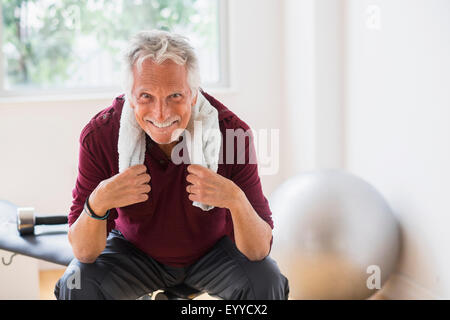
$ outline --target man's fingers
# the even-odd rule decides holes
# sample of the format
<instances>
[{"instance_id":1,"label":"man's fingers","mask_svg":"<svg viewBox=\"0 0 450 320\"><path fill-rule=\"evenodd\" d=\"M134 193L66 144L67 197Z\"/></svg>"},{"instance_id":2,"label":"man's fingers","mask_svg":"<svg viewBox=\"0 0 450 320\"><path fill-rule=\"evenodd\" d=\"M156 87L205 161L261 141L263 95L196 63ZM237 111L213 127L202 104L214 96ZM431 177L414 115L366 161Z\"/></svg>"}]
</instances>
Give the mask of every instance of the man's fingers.
<instances>
[{"instance_id":1,"label":"man's fingers","mask_svg":"<svg viewBox=\"0 0 450 320\"><path fill-rule=\"evenodd\" d=\"M188 174L186 177L186 181L188 181L190 183L194 184L198 184L200 180L198 176L196 176L193 174Z\"/></svg>"},{"instance_id":2,"label":"man's fingers","mask_svg":"<svg viewBox=\"0 0 450 320\"><path fill-rule=\"evenodd\" d=\"M139 165L135 165L128 168L133 171L137 174L137 175L142 174L147 172L147 169L146 165L142 164L137 164Z\"/></svg>"},{"instance_id":3,"label":"man's fingers","mask_svg":"<svg viewBox=\"0 0 450 320\"><path fill-rule=\"evenodd\" d=\"M186 191L191 194L198 194L200 192L200 188L197 187L191 184L190 184L186 187Z\"/></svg>"},{"instance_id":4,"label":"man's fingers","mask_svg":"<svg viewBox=\"0 0 450 320\"><path fill-rule=\"evenodd\" d=\"M144 164L140 164L138 165L132 166L128 168L130 171L132 179L135 181L136 185L147 184L148 184L151 179L151 177L147 172L147 168Z\"/></svg>"},{"instance_id":5,"label":"man's fingers","mask_svg":"<svg viewBox=\"0 0 450 320\"><path fill-rule=\"evenodd\" d=\"M147 193L151 191L151 186L148 184L144 184L139 190L140 193Z\"/></svg>"},{"instance_id":6,"label":"man's fingers","mask_svg":"<svg viewBox=\"0 0 450 320\"><path fill-rule=\"evenodd\" d=\"M200 197L194 194L189 194L188 197L189 200L194 201L200 202Z\"/></svg>"},{"instance_id":7,"label":"man's fingers","mask_svg":"<svg viewBox=\"0 0 450 320\"><path fill-rule=\"evenodd\" d=\"M146 184L148 185L143 185L133 194L130 196L134 199L131 201L131 205L132 204L140 202L144 202L148 200L149 198L149 193L151 189L150 185Z\"/></svg>"},{"instance_id":8,"label":"man's fingers","mask_svg":"<svg viewBox=\"0 0 450 320\"><path fill-rule=\"evenodd\" d=\"M194 164L192 164L187 167L187 171L192 174L202 177L209 169L206 168L200 165Z\"/></svg>"},{"instance_id":9,"label":"man's fingers","mask_svg":"<svg viewBox=\"0 0 450 320\"><path fill-rule=\"evenodd\" d=\"M140 194L138 198L138 202L143 202L148 200L149 196L146 194Z\"/></svg>"},{"instance_id":10,"label":"man's fingers","mask_svg":"<svg viewBox=\"0 0 450 320\"><path fill-rule=\"evenodd\" d=\"M150 179L151 181L151 176L149 174L145 173L146 174L142 174L138 176L138 184L145 184L149 183Z\"/></svg>"}]
</instances>

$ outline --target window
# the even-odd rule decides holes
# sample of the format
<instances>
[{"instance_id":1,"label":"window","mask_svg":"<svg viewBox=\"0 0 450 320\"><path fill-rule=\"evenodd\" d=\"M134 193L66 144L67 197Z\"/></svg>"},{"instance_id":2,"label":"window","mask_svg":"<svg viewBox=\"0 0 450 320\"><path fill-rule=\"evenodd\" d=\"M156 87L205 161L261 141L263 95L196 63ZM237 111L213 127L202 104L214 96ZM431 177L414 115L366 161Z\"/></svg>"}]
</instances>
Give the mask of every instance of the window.
<instances>
[{"instance_id":1,"label":"window","mask_svg":"<svg viewBox=\"0 0 450 320\"><path fill-rule=\"evenodd\" d=\"M218 86L226 84L223 54L224 41L221 30L224 6L221 0L37 0L9 0L1 2L2 20L1 28L2 48L0 64L1 77L0 82L2 96L14 93L21 95L31 92L60 91L70 89L101 89L116 88L121 85L121 52L129 38L138 31L146 29L164 29L188 36L196 50L199 60L203 85Z\"/></svg>"}]
</instances>

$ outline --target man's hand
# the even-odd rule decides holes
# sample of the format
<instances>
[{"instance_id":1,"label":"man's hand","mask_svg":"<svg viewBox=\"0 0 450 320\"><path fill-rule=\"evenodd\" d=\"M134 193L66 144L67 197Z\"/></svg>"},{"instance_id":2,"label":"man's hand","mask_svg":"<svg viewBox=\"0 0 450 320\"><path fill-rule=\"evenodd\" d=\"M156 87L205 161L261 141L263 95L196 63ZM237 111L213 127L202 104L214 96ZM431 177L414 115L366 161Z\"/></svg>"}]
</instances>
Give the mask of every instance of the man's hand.
<instances>
[{"instance_id":1,"label":"man's hand","mask_svg":"<svg viewBox=\"0 0 450 320\"><path fill-rule=\"evenodd\" d=\"M188 198L192 201L200 202L204 204L222 208L226 208L231 209L241 194L241 189L232 181L216 173L211 170L200 165L194 164L187 166L188 173L186 180L190 183L186 189L189 194Z\"/></svg>"},{"instance_id":2,"label":"man's hand","mask_svg":"<svg viewBox=\"0 0 450 320\"><path fill-rule=\"evenodd\" d=\"M146 201L151 188L149 182L151 178L147 171L146 165L136 165L128 168L121 173L117 174L110 178L102 181L92 193L89 199L89 203L92 209L96 214L101 216L105 214L108 209L122 207L133 204Z\"/></svg>"},{"instance_id":3,"label":"man's hand","mask_svg":"<svg viewBox=\"0 0 450 320\"><path fill-rule=\"evenodd\" d=\"M258 261L267 256L270 250L270 243L272 236L271 228L256 212L247 198L244 192L232 181L200 165L189 165L187 169L189 173L186 178L191 184L187 186L188 197L191 201L195 201L214 206L229 209L233 222L234 235L237 247L246 257L252 261Z\"/></svg>"}]
</instances>

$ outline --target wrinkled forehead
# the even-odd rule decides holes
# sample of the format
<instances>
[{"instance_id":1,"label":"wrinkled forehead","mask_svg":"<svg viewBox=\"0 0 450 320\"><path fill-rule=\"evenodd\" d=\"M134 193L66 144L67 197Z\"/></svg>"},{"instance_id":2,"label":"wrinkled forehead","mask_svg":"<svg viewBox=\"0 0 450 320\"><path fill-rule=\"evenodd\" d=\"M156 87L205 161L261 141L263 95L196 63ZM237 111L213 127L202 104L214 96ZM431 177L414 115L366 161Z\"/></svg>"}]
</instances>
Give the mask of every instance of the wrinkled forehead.
<instances>
[{"instance_id":1,"label":"wrinkled forehead","mask_svg":"<svg viewBox=\"0 0 450 320\"><path fill-rule=\"evenodd\" d=\"M169 59L166 60L161 63L156 63L150 58L143 60L140 68L135 64L133 67L134 87L137 88L142 87L158 89L160 88L184 90L190 86L188 86L186 66L178 64Z\"/></svg>"}]
</instances>

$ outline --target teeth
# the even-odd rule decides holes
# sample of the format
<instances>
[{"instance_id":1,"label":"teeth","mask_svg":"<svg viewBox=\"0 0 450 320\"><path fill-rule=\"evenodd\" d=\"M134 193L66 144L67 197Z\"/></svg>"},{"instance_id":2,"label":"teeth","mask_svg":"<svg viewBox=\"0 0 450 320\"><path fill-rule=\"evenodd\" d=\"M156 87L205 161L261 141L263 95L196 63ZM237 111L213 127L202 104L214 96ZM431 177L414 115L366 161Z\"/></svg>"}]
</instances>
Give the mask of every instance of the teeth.
<instances>
[{"instance_id":1,"label":"teeth","mask_svg":"<svg viewBox=\"0 0 450 320\"><path fill-rule=\"evenodd\" d=\"M174 122L178 120L172 120L174 121L166 122L161 124L153 122L151 123L154 125L159 128L163 128L168 127L174 123Z\"/></svg>"}]
</instances>

